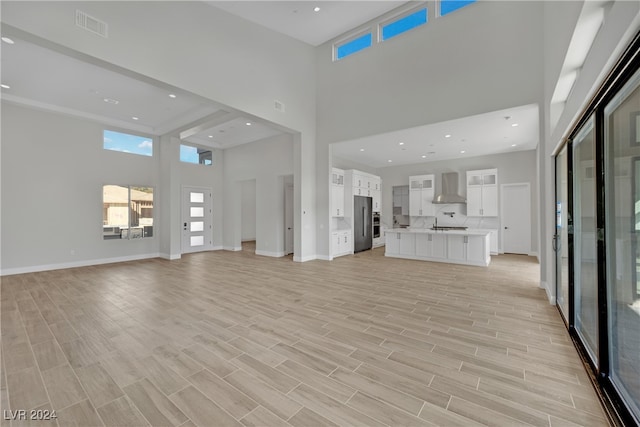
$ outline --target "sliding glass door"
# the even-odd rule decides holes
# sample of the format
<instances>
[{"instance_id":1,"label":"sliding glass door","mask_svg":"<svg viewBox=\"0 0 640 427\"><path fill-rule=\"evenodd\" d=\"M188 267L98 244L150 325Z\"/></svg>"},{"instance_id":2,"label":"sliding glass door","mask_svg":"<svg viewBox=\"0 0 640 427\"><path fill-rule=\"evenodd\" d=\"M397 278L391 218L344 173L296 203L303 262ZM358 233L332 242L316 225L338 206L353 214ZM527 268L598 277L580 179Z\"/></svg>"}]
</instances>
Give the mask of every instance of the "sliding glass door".
<instances>
[{"instance_id":1,"label":"sliding glass door","mask_svg":"<svg viewBox=\"0 0 640 427\"><path fill-rule=\"evenodd\" d=\"M627 403L636 417L640 419L640 153L640 70L630 80L607 105L604 110L605 176L605 209L607 237L607 257L608 331L610 370L611 381Z\"/></svg>"},{"instance_id":2,"label":"sliding glass door","mask_svg":"<svg viewBox=\"0 0 640 427\"><path fill-rule=\"evenodd\" d=\"M587 350L593 362L597 367L598 352L598 274L596 228L596 190L595 137L594 120L592 116L577 134L573 141L573 216L574 290L575 326L576 330L583 340Z\"/></svg>"},{"instance_id":3,"label":"sliding glass door","mask_svg":"<svg viewBox=\"0 0 640 427\"><path fill-rule=\"evenodd\" d=\"M558 306L566 322L568 322L569 316L569 237L568 232L569 226L568 222L569 196L568 192L569 188L568 165L568 148L565 146L556 157L556 233L554 237L554 249L556 253L556 296Z\"/></svg>"}]
</instances>

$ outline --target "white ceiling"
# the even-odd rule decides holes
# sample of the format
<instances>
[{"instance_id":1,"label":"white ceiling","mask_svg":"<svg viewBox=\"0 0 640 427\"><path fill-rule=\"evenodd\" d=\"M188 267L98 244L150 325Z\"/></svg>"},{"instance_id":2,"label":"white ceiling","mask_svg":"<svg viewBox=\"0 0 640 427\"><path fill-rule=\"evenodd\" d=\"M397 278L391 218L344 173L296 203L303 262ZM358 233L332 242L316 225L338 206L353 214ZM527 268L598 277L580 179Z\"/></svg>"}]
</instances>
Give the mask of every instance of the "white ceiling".
<instances>
[{"instance_id":1,"label":"white ceiling","mask_svg":"<svg viewBox=\"0 0 640 427\"><path fill-rule=\"evenodd\" d=\"M91 63L12 36L13 44L2 42L1 73L2 83L11 87L2 89L2 98L7 101L81 117L131 131L154 135L160 135L179 130L190 132L185 140L195 144L216 148L227 148L283 133L278 128L270 126L247 114L243 114L194 94L176 89L144 77L127 75L104 64Z\"/></svg>"},{"instance_id":2,"label":"white ceiling","mask_svg":"<svg viewBox=\"0 0 640 427\"><path fill-rule=\"evenodd\" d=\"M423 126L332 144L332 155L364 164L377 168L483 155L535 149L538 142L539 128L538 105L532 104Z\"/></svg>"},{"instance_id":3,"label":"white ceiling","mask_svg":"<svg viewBox=\"0 0 640 427\"><path fill-rule=\"evenodd\" d=\"M263 1L206 1L211 5L273 30L302 41L313 46L317 46L357 27L399 6L409 2L405 0L351 1L308 0L304 1ZM314 11L315 7L320 7L319 11Z\"/></svg>"},{"instance_id":4,"label":"white ceiling","mask_svg":"<svg viewBox=\"0 0 640 427\"><path fill-rule=\"evenodd\" d=\"M178 131L184 140L207 147L228 148L283 133L281 128L251 115L236 111L194 94L178 90L146 77L132 74L95 60L90 61L75 53L55 50L13 37L15 44L2 43L1 71L2 83L11 87L2 91L2 98L8 101L79 116L136 132L157 135ZM523 106L507 110L425 126L334 144L333 155L377 167L381 167L466 156L474 156L516 150L535 149L538 138L538 115L536 106ZM265 1L210 1L212 14L220 8L313 45L323 43L406 2L402 1ZM503 117L508 115L520 125L515 129ZM319 12L312 11L315 6L321 7ZM452 134L451 138L444 139L444 134ZM105 100L118 100L117 104Z\"/></svg>"}]
</instances>

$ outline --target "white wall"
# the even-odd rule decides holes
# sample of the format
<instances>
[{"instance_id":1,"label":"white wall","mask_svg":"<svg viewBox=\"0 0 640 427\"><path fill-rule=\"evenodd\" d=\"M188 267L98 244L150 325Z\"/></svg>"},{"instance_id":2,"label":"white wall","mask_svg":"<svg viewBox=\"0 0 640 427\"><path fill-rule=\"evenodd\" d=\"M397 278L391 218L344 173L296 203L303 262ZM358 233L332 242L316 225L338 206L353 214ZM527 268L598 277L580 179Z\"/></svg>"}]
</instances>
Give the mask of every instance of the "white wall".
<instances>
[{"instance_id":1,"label":"white wall","mask_svg":"<svg viewBox=\"0 0 640 427\"><path fill-rule=\"evenodd\" d=\"M640 2L619 0L607 4L604 21L587 56L555 127L551 127L551 99L573 32L574 25L585 6L584 2L544 2L544 50L545 54L544 69L544 102L542 103L541 114L544 120L541 130L542 140L539 148L541 201L540 208L541 230L540 234L541 284L546 290L550 301L555 303L555 255L552 249L552 239L555 231L554 162L553 152L563 141L585 107L635 33L640 29Z\"/></svg>"},{"instance_id":2,"label":"white wall","mask_svg":"<svg viewBox=\"0 0 640 427\"><path fill-rule=\"evenodd\" d=\"M242 196L241 205L241 241L251 241L256 240L256 181L254 180L243 181L241 187Z\"/></svg>"},{"instance_id":3,"label":"white wall","mask_svg":"<svg viewBox=\"0 0 640 427\"><path fill-rule=\"evenodd\" d=\"M2 274L46 269L63 266L83 265L116 260L158 256L160 251L157 227L152 238L129 240L102 240L102 186L106 184L147 185L159 190L158 141L154 141L154 157L148 157L103 150L103 126L97 123L52 113L29 109L3 102L1 134L2 141L1 192L3 211L1 227L2 243Z\"/></svg>"},{"instance_id":4,"label":"white wall","mask_svg":"<svg viewBox=\"0 0 640 427\"><path fill-rule=\"evenodd\" d=\"M197 94L299 132L296 142L295 199L295 250L297 259L315 258L316 186L315 137L316 96L315 79L316 74L314 49L310 46L215 8L203 2L46 2L2 2L2 23L94 58ZM109 38L105 39L80 29L72 23L77 8L109 24ZM286 105L285 114L275 110L273 102L277 99ZM3 25L3 35L12 28Z\"/></svg>"},{"instance_id":5,"label":"white wall","mask_svg":"<svg viewBox=\"0 0 640 427\"><path fill-rule=\"evenodd\" d=\"M393 221L393 200L392 187L409 184L409 176L425 174L436 174L435 185L436 194L440 193L442 185L441 174L445 172L459 172L459 195L466 195L466 171L473 170L498 168L498 184L525 183L531 183L531 253L537 253L538 217L537 201L535 196L537 188L536 163L536 150L531 150L502 154L447 160L409 165L381 168L377 170L377 174L382 177L382 206L381 219L387 226L392 227ZM488 228L499 229L499 222L494 218L466 218L466 206L461 204L438 205L438 223L462 225L472 228ZM441 214L446 211L452 211L456 213L453 219Z\"/></svg>"},{"instance_id":6,"label":"white wall","mask_svg":"<svg viewBox=\"0 0 640 427\"><path fill-rule=\"evenodd\" d=\"M224 187L223 183L224 177L224 151L219 149L212 149L212 165L210 166L192 164L179 161L179 152L173 154L173 160L177 166L177 171L179 183L179 189L177 193L181 198L182 187L203 187L212 189L213 219L213 249L221 249L223 246L223 235L225 226L223 214L224 200ZM181 142L173 137L173 143L179 146ZM182 224L183 221L180 215L178 226ZM177 202L181 206L183 200L179 199Z\"/></svg>"},{"instance_id":7,"label":"white wall","mask_svg":"<svg viewBox=\"0 0 640 427\"><path fill-rule=\"evenodd\" d=\"M226 249L237 250L241 247L242 233L241 219L243 183L249 180L255 180L256 222L256 253L271 256L284 256L284 176L292 175L294 170L294 143L292 135L282 135L225 150L224 189L224 245Z\"/></svg>"},{"instance_id":8,"label":"white wall","mask_svg":"<svg viewBox=\"0 0 640 427\"><path fill-rule=\"evenodd\" d=\"M542 1L481 1L442 18L432 19L425 25L337 62L332 62L332 42L321 45L317 51L318 75L318 159L317 164L318 178L330 168L328 144L527 104L542 102ZM322 219L328 216L328 184L324 188L318 187L319 243L317 252L328 254L328 232L322 233ZM432 9L435 3L427 2Z\"/></svg>"}]
</instances>

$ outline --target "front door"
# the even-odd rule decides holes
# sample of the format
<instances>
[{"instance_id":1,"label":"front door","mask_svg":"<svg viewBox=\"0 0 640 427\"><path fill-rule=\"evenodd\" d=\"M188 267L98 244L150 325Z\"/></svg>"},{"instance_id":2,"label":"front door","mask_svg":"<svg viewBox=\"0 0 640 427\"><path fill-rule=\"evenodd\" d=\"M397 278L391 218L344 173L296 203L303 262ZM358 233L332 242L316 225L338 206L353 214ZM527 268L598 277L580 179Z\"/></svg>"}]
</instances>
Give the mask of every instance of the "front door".
<instances>
[{"instance_id":1,"label":"front door","mask_svg":"<svg viewBox=\"0 0 640 427\"><path fill-rule=\"evenodd\" d=\"M207 250L212 248L213 233L212 232L212 193L210 188L196 187L183 187L182 196L182 254Z\"/></svg>"}]
</instances>

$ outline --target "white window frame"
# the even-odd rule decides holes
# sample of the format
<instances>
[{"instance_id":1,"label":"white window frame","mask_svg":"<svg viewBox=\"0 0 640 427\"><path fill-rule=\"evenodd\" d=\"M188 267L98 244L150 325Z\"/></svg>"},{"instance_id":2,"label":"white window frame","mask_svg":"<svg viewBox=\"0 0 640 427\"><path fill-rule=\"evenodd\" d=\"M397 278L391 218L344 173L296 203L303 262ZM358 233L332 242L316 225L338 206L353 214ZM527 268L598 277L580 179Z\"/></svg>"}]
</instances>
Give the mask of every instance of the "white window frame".
<instances>
[{"instance_id":1,"label":"white window frame","mask_svg":"<svg viewBox=\"0 0 640 427\"><path fill-rule=\"evenodd\" d=\"M422 9L426 9L427 18L427 22L424 24L406 31L407 32L411 31L429 23L429 9L428 2L422 2L418 5L412 5L406 9L395 14L381 21L377 25L377 42L380 43L387 41L382 38L383 27L394 22L404 18ZM437 3L439 4L439 0Z\"/></svg>"},{"instance_id":2,"label":"white window frame","mask_svg":"<svg viewBox=\"0 0 640 427\"><path fill-rule=\"evenodd\" d=\"M373 27L367 26L369 27L362 28L356 31L349 34L348 36L344 37L333 43L332 56L333 62L339 61L346 58L346 57L339 59L337 57L338 48L346 44L367 34L371 34L371 46L368 47L373 47L375 39L375 32ZM354 53L347 56L359 53L360 51ZM363 51L367 48L360 50Z\"/></svg>"}]
</instances>

